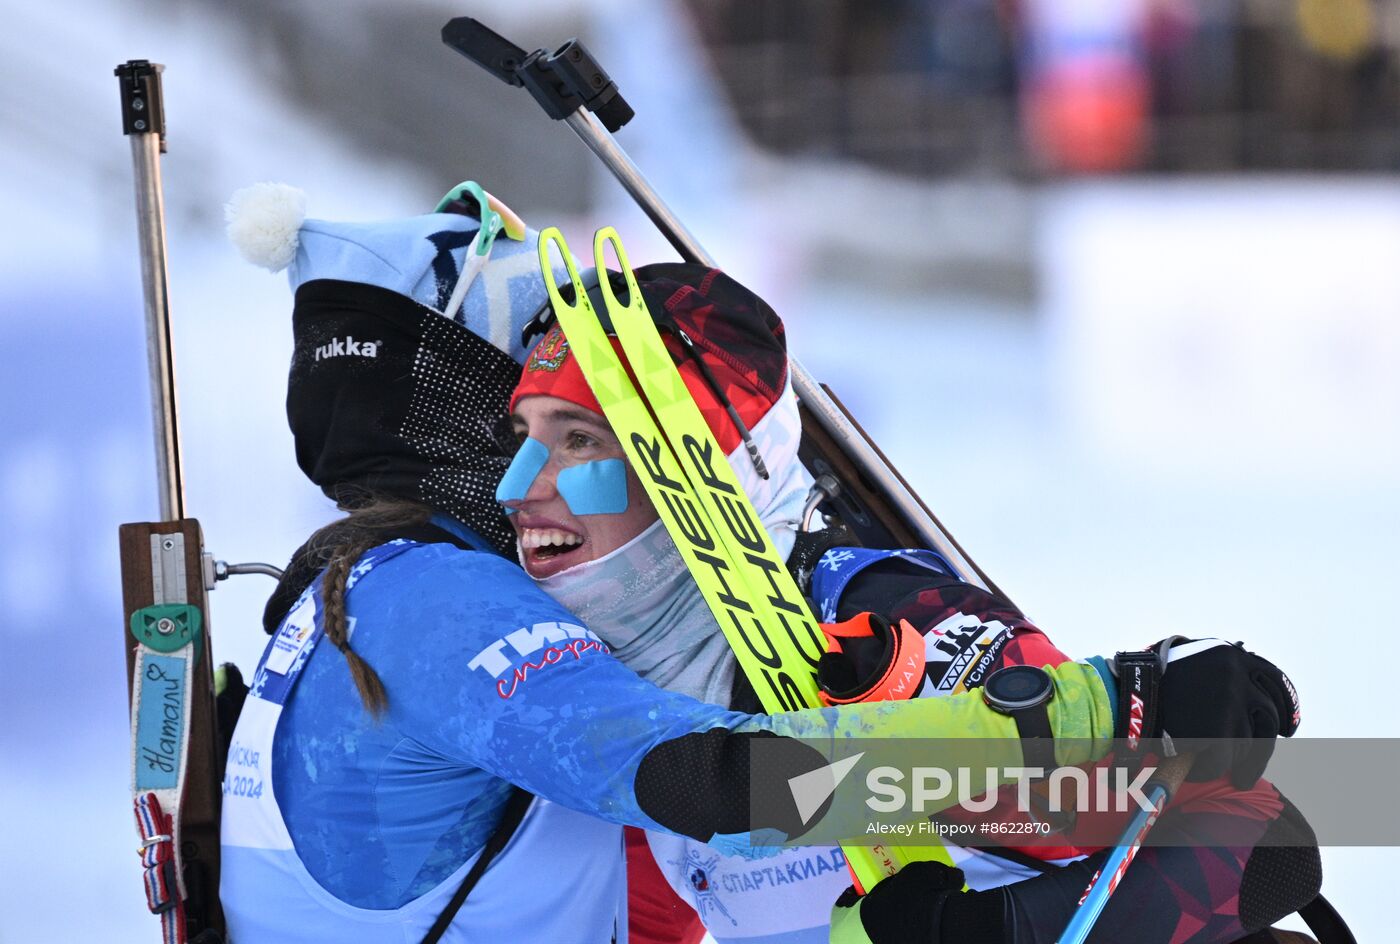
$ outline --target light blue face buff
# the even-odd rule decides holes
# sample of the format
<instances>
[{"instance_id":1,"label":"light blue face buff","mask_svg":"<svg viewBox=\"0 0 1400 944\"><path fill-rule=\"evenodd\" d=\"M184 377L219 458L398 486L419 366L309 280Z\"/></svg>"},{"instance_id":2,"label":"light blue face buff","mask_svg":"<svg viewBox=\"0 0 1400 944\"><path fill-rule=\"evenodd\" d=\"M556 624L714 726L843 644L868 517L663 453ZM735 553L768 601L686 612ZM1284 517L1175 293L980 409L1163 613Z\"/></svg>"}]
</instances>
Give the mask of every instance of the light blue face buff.
<instances>
[{"instance_id":1,"label":"light blue face buff","mask_svg":"<svg viewBox=\"0 0 1400 944\"><path fill-rule=\"evenodd\" d=\"M623 459L613 458L588 462L563 468L556 478L556 488L573 515L619 514L628 508L626 469ZM497 488L497 502L522 501L549 459L549 449L534 438L526 438ZM514 509L506 507L506 514L513 513Z\"/></svg>"}]
</instances>

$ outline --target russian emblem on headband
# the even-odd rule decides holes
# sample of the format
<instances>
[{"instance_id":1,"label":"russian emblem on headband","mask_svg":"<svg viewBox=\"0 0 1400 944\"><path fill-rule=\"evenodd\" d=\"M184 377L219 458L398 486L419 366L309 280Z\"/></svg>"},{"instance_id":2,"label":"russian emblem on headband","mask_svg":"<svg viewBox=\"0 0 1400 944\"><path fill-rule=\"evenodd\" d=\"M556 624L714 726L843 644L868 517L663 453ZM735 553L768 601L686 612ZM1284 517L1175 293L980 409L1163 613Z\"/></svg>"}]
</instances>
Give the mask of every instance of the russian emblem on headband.
<instances>
[{"instance_id":1,"label":"russian emblem on headband","mask_svg":"<svg viewBox=\"0 0 1400 944\"><path fill-rule=\"evenodd\" d=\"M538 371L555 372L562 366L567 358L569 350L568 341L556 323L548 331L544 337L531 353L526 363L526 372L534 372Z\"/></svg>"}]
</instances>

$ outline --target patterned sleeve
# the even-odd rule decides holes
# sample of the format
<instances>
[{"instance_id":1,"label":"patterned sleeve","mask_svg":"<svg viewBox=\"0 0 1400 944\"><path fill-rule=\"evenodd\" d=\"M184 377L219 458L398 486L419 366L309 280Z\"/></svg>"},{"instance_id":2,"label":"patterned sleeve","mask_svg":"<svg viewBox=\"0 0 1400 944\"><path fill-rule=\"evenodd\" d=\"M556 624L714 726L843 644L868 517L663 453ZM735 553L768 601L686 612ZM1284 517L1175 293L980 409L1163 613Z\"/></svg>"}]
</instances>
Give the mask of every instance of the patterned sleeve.
<instances>
[{"instance_id":1,"label":"patterned sleeve","mask_svg":"<svg viewBox=\"0 0 1400 944\"><path fill-rule=\"evenodd\" d=\"M775 734L815 739L829 745L844 737L978 736L1014 745L1014 722L990 710L976 696L807 710L768 717L733 712L654 687L613 659L602 642L515 567L487 555L420 548L377 568L363 583L392 586L381 611L359 610L359 618L396 623L400 632L374 634L382 649L363 653L391 691L412 692L414 697L390 701L399 726L445 762L479 768L565 806L615 822L659 829L700 839L749 831L748 759L750 738ZM1058 734L1087 751L1104 752L1112 729L1106 694L1094 669L1073 662L1057 669L1059 691L1051 716ZM827 757L814 749L800 773L827 763ZM783 829L793 821L753 824Z\"/></svg>"}]
</instances>

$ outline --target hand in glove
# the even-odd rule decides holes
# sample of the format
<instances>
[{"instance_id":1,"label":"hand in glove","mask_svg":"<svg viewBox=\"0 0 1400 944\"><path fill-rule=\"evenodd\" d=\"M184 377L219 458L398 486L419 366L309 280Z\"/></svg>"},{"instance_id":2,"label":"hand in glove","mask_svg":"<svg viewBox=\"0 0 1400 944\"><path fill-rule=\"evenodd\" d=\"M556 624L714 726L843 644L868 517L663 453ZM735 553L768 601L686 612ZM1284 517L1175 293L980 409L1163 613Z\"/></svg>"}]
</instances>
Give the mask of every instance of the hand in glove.
<instances>
[{"instance_id":1,"label":"hand in glove","mask_svg":"<svg viewBox=\"0 0 1400 944\"><path fill-rule=\"evenodd\" d=\"M1301 722L1297 693L1285 674L1270 662L1235 645L1219 639L1192 640L1173 636L1142 652L1119 653L1110 665L1118 684L1118 724L1115 736L1126 740L1133 751L1141 738L1170 738L1176 751L1196 754L1188 780L1210 781L1228 774L1236 789L1249 789L1264 772L1278 736L1291 736Z\"/></svg>"},{"instance_id":2,"label":"hand in glove","mask_svg":"<svg viewBox=\"0 0 1400 944\"><path fill-rule=\"evenodd\" d=\"M839 898L831 912L830 941L834 944L999 944L1004 940L1004 911L1000 893L963 892L964 876L962 871L937 862L919 861L907 865L896 874L882 880L865 896L859 897L851 887Z\"/></svg>"}]
</instances>

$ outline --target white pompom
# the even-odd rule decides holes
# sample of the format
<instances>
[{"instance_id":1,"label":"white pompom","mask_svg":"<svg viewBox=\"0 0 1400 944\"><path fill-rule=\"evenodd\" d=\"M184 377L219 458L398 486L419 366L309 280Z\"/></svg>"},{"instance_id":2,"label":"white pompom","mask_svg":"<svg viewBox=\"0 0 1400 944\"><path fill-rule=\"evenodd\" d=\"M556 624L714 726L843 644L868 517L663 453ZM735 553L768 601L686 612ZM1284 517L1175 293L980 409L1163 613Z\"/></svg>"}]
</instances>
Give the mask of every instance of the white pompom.
<instances>
[{"instance_id":1,"label":"white pompom","mask_svg":"<svg viewBox=\"0 0 1400 944\"><path fill-rule=\"evenodd\" d=\"M259 183L235 192L225 207L228 236L245 260L274 272L282 270L294 260L298 246L300 228L306 217L306 193L289 185L274 183Z\"/></svg>"}]
</instances>

